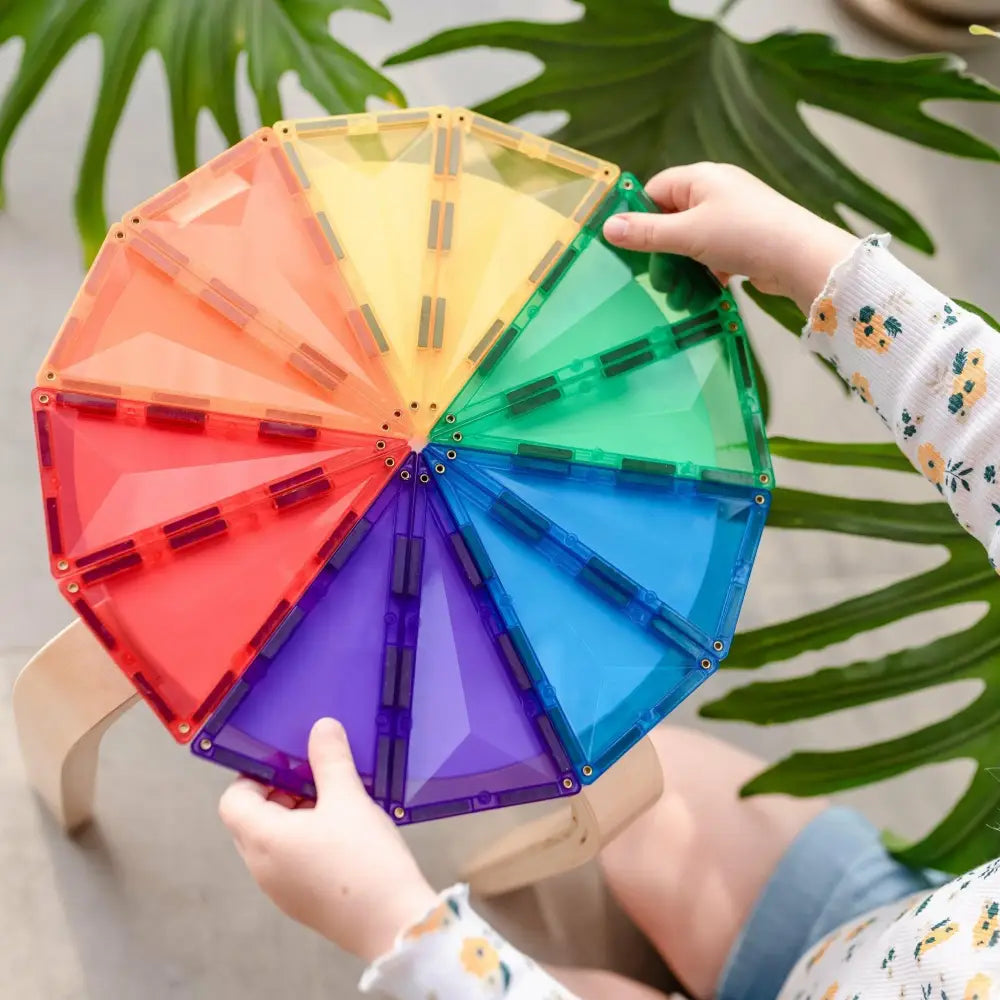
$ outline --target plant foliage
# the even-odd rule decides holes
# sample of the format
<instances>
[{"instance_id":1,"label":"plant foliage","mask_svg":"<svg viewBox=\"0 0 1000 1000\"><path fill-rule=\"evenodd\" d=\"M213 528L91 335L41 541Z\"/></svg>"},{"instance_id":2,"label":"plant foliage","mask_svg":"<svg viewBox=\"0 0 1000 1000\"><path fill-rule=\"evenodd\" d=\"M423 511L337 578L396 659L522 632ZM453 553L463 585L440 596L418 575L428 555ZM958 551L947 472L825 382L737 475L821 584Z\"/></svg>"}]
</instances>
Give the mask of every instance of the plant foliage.
<instances>
[{"instance_id":1,"label":"plant foliage","mask_svg":"<svg viewBox=\"0 0 1000 1000\"><path fill-rule=\"evenodd\" d=\"M530 53L543 65L535 78L483 103L481 112L511 121L530 112L563 111L568 118L554 137L648 175L666 166L708 159L736 163L823 217L840 223L839 206L848 207L917 249L933 251L930 236L904 206L868 182L819 139L802 116L802 105L821 107L943 153L996 161L1000 156L994 147L924 111L925 101L943 99L996 102L1000 91L970 76L955 57L934 55L900 60L859 59L841 53L826 35L783 32L751 43L735 38L718 21L681 16L664 0L580 0L580 18L567 23L495 22L448 30L390 58L389 65L481 46ZM804 678L754 683L731 692L703 710L707 717L773 724L809 718L971 677L984 682L981 695L953 718L896 739L842 752L793 754L751 781L744 791L818 795L862 785L935 762L970 757L980 766L957 808L917 845L893 845L907 861L957 870L998 854L1000 837L989 828L1000 810L1000 786L988 769L1000 761L1000 583L978 543L966 534L943 503L908 504L858 500L780 488L775 494L769 522L780 529L816 530L937 547L948 557L932 570L820 611L739 636L726 666L754 669L837 643L925 611L980 601L987 610L973 628L884 657L828 667ZM776 454L790 459L900 471L911 467L891 445L827 444L778 438L771 443ZM748 295L785 328L798 335L806 320L792 302L743 286Z\"/></svg>"},{"instance_id":2,"label":"plant foliage","mask_svg":"<svg viewBox=\"0 0 1000 1000\"><path fill-rule=\"evenodd\" d=\"M555 137L647 175L669 165L708 159L737 163L826 219L841 222L839 207L845 205L919 250L933 251L931 237L905 207L867 181L818 138L802 115L803 104L825 109L940 152L990 161L1000 160L997 149L924 110L927 100L999 101L1000 91L966 74L955 57L932 55L900 60L859 59L841 53L826 35L783 32L751 43L734 37L717 21L679 15L666 0L580 0L580 17L567 23L491 22L445 31L389 59L389 65L484 46L528 53L541 61L543 70L531 80L482 104L480 111L507 120L538 111L563 111L568 118ZM990 828L1000 809L1000 785L990 770L1000 759L1000 584L977 543L962 530L943 503L891 504L779 488L771 508L771 526L788 530L816 530L937 547L946 558L931 570L822 610L740 635L727 666L751 670L828 646L926 611L977 603L986 609L973 628L885 656L826 667L807 677L751 683L704 707L706 717L775 724L815 717L963 679L981 680L982 693L956 716L902 737L836 753L795 753L752 780L744 791L820 795L876 781L928 764L968 757L979 766L958 806L920 843L895 846L905 861L959 871L999 852L1000 836ZM330 14L348 8L389 17L382 0L8 0L0 3L0 40L24 39L22 60L0 106L0 164L18 125L60 62L83 37L97 35L104 49L100 92L78 179L75 210L88 258L104 236L103 179L109 148L140 64L150 49L161 54L169 87L175 158L181 174L196 166L195 130L199 110L207 108L230 143L241 137L234 92L239 55L246 52L248 77L263 122L282 117L278 80L290 70L331 113L359 110L370 94L401 104L403 95L391 82L328 34ZM776 455L801 461L902 471L910 466L889 444L832 444L777 438L771 442ZM743 286L751 299L796 335L806 320L792 302Z\"/></svg>"},{"instance_id":3,"label":"plant foliage","mask_svg":"<svg viewBox=\"0 0 1000 1000\"><path fill-rule=\"evenodd\" d=\"M18 126L57 67L80 40L93 34L100 38L103 55L100 88L78 178L74 208L88 262L94 256L107 230L104 206L104 174L110 146L141 62L151 49L161 53L168 83L176 165L182 175L196 166L195 134L198 115L203 107L210 112L230 144L242 137L236 106L237 60L245 51L249 79L263 123L282 117L278 83L285 72L296 71L303 87L332 113L362 110L368 95L376 95L402 105L404 97L395 85L328 34L330 14L341 9L361 10L385 18L390 15L381 0L6 0L0 4L0 42L20 37L25 42L20 64L0 106L0 165Z\"/></svg>"},{"instance_id":4,"label":"plant foliage","mask_svg":"<svg viewBox=\"0 0 1000 1000\"><path fill-rule=\"evenodd\" d=\"M994 146L922 110L928 100L998 101L1000 91L966 74L956 56L932 55L900 60L860 59L839 52L830 38L822 34L782 32L752 43L735 38L718 22L674 13L668 0L580 0L581 17L565 24L510 21L476 24L445 31L388 59L389 66L440 54L484 46L530 53L543 63L543 70L529 81L482 104L480 111L509 121L531 112L564 111L569 119L554 137L647 176L666 166L708 160L737 163L824 218L841 222L837 206L848 206L907 243L929 252L933 247L929 234L904 207L869 183L819 139L800 114L803 103L827 109L930 148L955 155L997 161L1000 155Z\"/></svg>"},{"instance_id":5,"label":"plant foliage","mask_svg":"<svg viewBox=\"0 0 1000 1000\"><path fill-rule=\"evenodd\" d=\"M943 548L947 557L939 566L883 588L800 617L739 635L726 667L753 669L838 643L923 612L978 602L986 609L973 627L884 656L826 667L809 676L749 684L702 708L704 717L771 724L807 719L965 679L976 679L984 683L980 695L956 716L898 738L844 751L796 753L770 768L747 784L744 793L784 792L795 795L822 795L874 782L929 764L968 758L978 763L975 776L955 809L921 842L900 848L897 853L911 863L960 872L1000 853L1000 836L992 828L1000 814L1000 784L989 773L1000 761L1000 580L985 558L981 545L966 533L943 502L912 504L850 499L779 488L771 508L769 526L795 530L818 530ZM822 445L777 439L775 452L789 457L858 466L899 469L898 456L879 445Z\"/></svg>"}]
</instances>

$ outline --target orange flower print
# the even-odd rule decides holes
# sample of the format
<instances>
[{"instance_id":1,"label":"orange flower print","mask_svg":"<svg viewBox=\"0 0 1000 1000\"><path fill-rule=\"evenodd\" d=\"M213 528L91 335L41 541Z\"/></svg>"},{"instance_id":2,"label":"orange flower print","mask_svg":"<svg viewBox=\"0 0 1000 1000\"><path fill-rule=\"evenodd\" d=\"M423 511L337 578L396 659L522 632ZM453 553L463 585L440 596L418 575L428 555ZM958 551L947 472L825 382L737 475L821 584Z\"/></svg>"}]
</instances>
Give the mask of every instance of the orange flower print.
<instances>
[{"instance_id":1,"label":"orange flower print","mask_svg":"<svg viewBox=\"0 0 1000 1000\"><path fill-rule=\"evenodd\" d=\"M949 920L945 919L932 926L928 932L917 944L914 951L914 957L919 960L924 954L948 940L958 932L959 925Z\"/></svg>"},{"instance_id":2,"label":"orange flower print","mask_svg":"<svg viewBox=\"0 0 1000 1000\"><path fill-rule=\"evenodd\" d=\"M845 935L845 940L849 941L853 940L861 933L875 922L876 918L872 917L856 926Z\"/></svg>"},{"instance_id":3,"label":"orange flower print","mask_svg":"<svg viewBox=\"0 0 1000 1000\"><path fill-rule=\"evenodd\" d=\"M990 901L983 904L979 919L973 929L973 947L978 949L995 947L1000 941L1000 904L996 901Z\"/></svg>"},{"instance_id":4,"label":"orange flower print","mask_svg":"<svg viewBox=\"0 0 1000 1000\"><path fill-rule=\"evenodd\" d=\"M940 452L928 441L918 447L917 454L919 467L924 476L932 483L940 488L944 480L945 468L945 462Z\"/></svg>"},{"instance_id":5,"label":"orange flower print","mask_svg":"<svg viewBox=\"0 0 1000 1000\"><path fill-rule=\"evenodd\" d=\"M460 958L463 966L468 973L498 988L501 994L507 994L511 977L508 967L502 962L496 949L485 937L464 939Z\"/></svg>"},{"instance_id":6,"label":"orange flower print","mask_svg":"<svg viewBox=\"0 0 1000 1000\"><path fill-rule=\"evenodd\" d=\"M822 1000L835 1000L836 995L839 988L839 982L835 982L831 984L823 995Z\"/></svg>"},{"instance_id":7,"label":"orange flower print","mask_svg":"<svg viewBox=\"0 0 1000 1000\"><path fill-rule=\"evenodd\" d=\"M953 380L952 391L948 401L948 409L950 413L965 416L969 409L981 398L985 395L987 388L987 379L983 352L979 350L967 351L961 348L955 356L952 365Z\"/></svg>"},{"instance_id":8,"label":"orange flower print","mask_svg":"<svg viewBox=\"0 0 1000 1000\"><path fill-rule=\"evenodd\" d=\"M980 973L970 979L966 985L962 1000L989 1000L991 984L991 979L984 974Z\"/></svg>"},{"instance_id":9,"label":"orange flower print","mask_svg":"<svg viewBox=\"0 0 1000 1000\"><path fill-rule=\"evenodd\" d=\"M870 389L869 380L859 372L855 372L851 378L850 386L866 404L872 405L872 398Z\"/></svg>"},{"instance_id":10,"label":"orange flower print","mask_svg":"<svg viewBox=\"0 0 1000 1000\"><path fill-rule=\"evenodd\" d=\"M827 297L818 300L813 305L809 319L810 330L832 336L836 333L837 325L837 310L831 298Z\"/></svg>"},{"instance_id":11,"label":"orange flower print","mask_svg":"<svg viewBox=\"0 0 1000 1000\"><path fill-rule=\"evenodd\" d=\"M810 956L806 966L807 970L812 968L818 962L819 962L837 936L837 934L833 934L819 945Z\"/></svg>"},{"instance_id":12,"label":"orange flower print","mask_svg":"<svg viewBox=\"0 0 1000 1000\"><path fill-rule=\"evenodd\" d=\"M500 964L499 954L493 946L484 938L468 938L463 943L461 955L461 960L466 971L480 978L485 978L498 969Z\"/></svg>"},{"instance_id":13,"label":"orange flower print","mask_svg":"<svg viewBox=\"0 0 1000 1000\"><path fill-rule=\"evenodd\" d=\"M884 354L888 352L891 341L902 332L902 326L894 316L885 317L876 313L873 307L865 306L860 309L854 324L854 340L857 347L872 350L879 354Z\"/></svg>"},{"instance_id":14,"label":"orange flower print","mask_svg":"<svg viewBox=\"0 0 1000 1000\"><path fill-rule=\"evenodd\" d=\"M404 934L404 940L414 940L426 935L434 933L447 927L458 913L457 903L449 900L442 903L434 909L423 919L410 927Z\"/></svg>"}]
</instances>

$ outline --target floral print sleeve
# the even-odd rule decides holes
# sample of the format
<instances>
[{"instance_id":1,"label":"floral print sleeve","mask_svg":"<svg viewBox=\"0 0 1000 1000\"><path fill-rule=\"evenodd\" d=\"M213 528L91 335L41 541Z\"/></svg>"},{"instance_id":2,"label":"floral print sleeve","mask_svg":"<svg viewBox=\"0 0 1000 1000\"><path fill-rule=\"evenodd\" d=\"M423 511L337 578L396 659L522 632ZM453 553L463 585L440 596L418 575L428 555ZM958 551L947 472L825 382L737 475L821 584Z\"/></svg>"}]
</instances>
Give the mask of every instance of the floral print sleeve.
<instances>
[{"instance_id":1,"label":"floral print sleeve","mask_svg":"<svg viewBox=\"0 0 1000 1000\"><path fill-rule=\"evenodd\" d=\"M1000 568L1000 333L975 314L959 307L895 259L888 251L889 237L877 235L860 242L851 257L835 269L823 293L812 306L805 336L810 347L833 362L844 379L866 404L871 405L893 432L902 451L946 499L959 522L986 547L993 567Z\"/></svg>"},{"instance_id":2,"label":"floral print sleeve","mask_svg":"<svg viewBox=\"0 0 1000 1000\"><path fill-rule=\"evenodd\" d=\"M400 934L392 951L379 959L365 972L359 987L361 992L401 1000L500 1000L575 1000L574 996L560 986L540 967L510 946L477 915L468 903L468 887L458 884L440 895L438 905L421 920Z\"/></svg>"},{"instance_id":3,"label":"floral print sleeve","mask_svg":"<svg viewBox=\"0 0 1000 1000\"><path fill-rule=\"evenodd\" d=\"M778 1000L987 1000L1000 999L1000 860L995 860L949 882L934 891L892 904L855 920L832 933L801 958L780 991Z\"/></svg>"}]
</instances>

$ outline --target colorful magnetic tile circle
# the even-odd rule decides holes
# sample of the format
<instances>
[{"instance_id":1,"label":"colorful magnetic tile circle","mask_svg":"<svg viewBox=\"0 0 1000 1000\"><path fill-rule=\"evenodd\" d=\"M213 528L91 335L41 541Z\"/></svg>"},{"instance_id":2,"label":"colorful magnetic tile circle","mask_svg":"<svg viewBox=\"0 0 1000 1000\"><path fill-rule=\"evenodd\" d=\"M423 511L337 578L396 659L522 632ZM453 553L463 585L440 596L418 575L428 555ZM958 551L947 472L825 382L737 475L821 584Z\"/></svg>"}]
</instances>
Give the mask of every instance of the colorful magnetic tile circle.
<instances>
[{"instance_id":1,"label":"colorful magnetic tile circle","mask_svg":"<svg viewBox=\"0 0 1000 1000\"><path fill-rule=\"evenodd\" d=\"M309 729L323 715L343 721L366 790L400 824L570 796L598 777L711 674L729 651L770 502L773 477L748 342L735 301L704 268L685 258L621 251L602 239L603 222L616 211L656 212L634 177L603 161L462 108L437 107L283 122L257 132L126 214L110 231L40 369L32 402L51 570L64 596L175 737L199 756L304 797L316 796L307 754Z\"/></svg>"}]
</instances>

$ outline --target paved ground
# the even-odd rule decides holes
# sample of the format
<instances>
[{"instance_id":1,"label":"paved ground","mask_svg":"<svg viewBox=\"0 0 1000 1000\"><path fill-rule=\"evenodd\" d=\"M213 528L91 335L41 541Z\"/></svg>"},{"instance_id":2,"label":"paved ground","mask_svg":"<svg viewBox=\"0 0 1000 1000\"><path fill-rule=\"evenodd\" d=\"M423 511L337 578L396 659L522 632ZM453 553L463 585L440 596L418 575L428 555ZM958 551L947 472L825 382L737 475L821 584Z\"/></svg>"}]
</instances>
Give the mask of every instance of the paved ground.
<instances>
[{"instance_id":1,"label":"paved ground","mask_svg":"<svg viewBox=\"0 0 1000 1000\"><path fill-rule=\"evenodd\" d=\"M18 135L6 164L9 212L0 219L0 318L6 351L0 374L7 432L0 447L0 511L5 529L0 590L0 995L16 1000L224 998L352 996L359 967L274 912L251 884L214 815L225 776L180 754L148 713L138 708L115 727L106 740L97 807L100 823L75 842L65 841L39 811L24 785L10 718L9 686L29 653L70 619L47 575L26 389L82 275L70 214L73 180L99 71L99 47L88 41L62 67ZM895 192L931 228L941 247L939 258L919 265L938 284L997 311L995 234L988 222L1000 197L1000 171L931 154L819 112L814 116L823 135L880 185ZM746 625L779 619L898 577L936 559L933 553L799 536L792 545L775 533L767 537L745 615ZM618 920L609 921L594 870L506 899L498 912L520 941L558 961L580 956L608 964L640 960L634 939ZM835 439L848 432L877 439L881 429L859 405L848 407L793 340L748 309L775 392L774 432ZM976 693L969 684L821 721L766 731L737 725L714 729L773 760L794 748L841 746L905 731L947 713ZM112 153L108 202L114 216L171 180L165 98L158 61L146 62ZM529 58L477 52L398 72L411 103L471 103L533 72ZM911 836L926 830L959 791L967 769L956 764L853 795L875 820ZM460 0L390 1L397 19L389 26L359 14L338 15L335 25L342 39L374 60L440 27L461 22L470 6ZM745 0L733 18L734 28L754 35L787 25L832 30L853 53L896 51L851 23L829 0ZM446 884L473 843L508 821L499 815L413 830L409 836L436 883ZM867 655L940 630L943 618L928 616L829 652L826 656ZM920 483L831 472L809 485L898 496L927 495ZM478 14L561 19L573 9L565 0L481 0ZM962 108L961 121L1000 142L1000 111ZM286 89L289 115L312 114L315 105L290 80ZM19 48L0 48L0 83L14 71ZM1000 48L989 47L981 72L1000 81ZM811 670L824 659L809 655L780 668L783 675ZM723 675L710 686L714 696L740 678ZM801 470L782 468L783 482L801 482ZM220 142L205 124L206 155ZM715 4L687 1L685 9L710 9Z\"/></svg>"}]
</instances>

